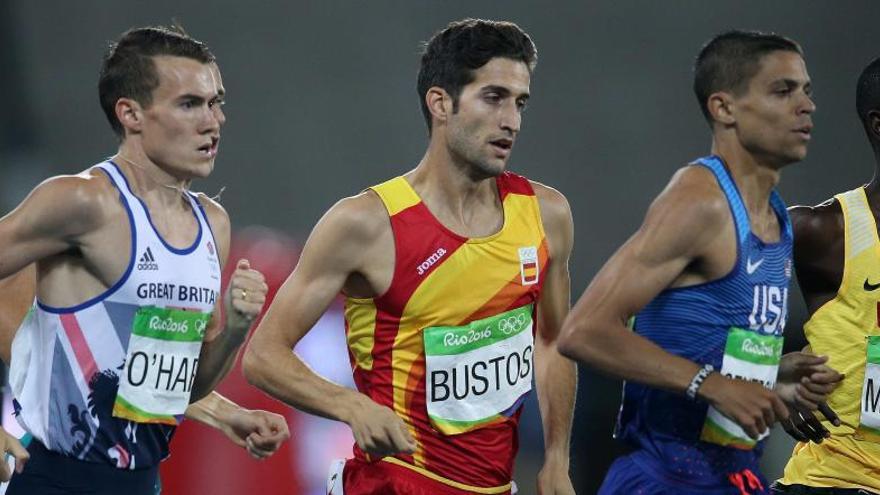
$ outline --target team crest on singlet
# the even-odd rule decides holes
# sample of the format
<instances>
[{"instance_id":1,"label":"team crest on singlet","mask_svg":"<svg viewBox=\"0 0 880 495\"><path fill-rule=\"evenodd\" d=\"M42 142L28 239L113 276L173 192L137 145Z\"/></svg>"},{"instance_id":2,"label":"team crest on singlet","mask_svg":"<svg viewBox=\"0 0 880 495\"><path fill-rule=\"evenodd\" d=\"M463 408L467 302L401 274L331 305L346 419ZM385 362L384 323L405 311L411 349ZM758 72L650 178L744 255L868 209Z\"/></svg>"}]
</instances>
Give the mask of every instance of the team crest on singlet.
<instances>
[{"instance_id":1,"label":"team crest on singlet","mask_svg":"<svg viewBox=\"0 0 880 495\"><path fill-rule=\"evenodd\" d=\"M530 246L528 247L521 247L518 251L520 263L521 279L522 285L533 285L537 283L539 278L538 252L536 246Z\"/></svg>"}]
</instances>

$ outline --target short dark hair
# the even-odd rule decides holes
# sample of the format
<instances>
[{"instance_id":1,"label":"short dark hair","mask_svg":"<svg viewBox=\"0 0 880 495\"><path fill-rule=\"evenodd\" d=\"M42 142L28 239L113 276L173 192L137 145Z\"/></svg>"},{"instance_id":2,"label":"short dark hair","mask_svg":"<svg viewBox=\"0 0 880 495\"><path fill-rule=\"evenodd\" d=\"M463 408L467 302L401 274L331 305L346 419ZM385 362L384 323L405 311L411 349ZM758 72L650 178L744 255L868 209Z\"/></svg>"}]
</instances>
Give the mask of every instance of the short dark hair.
<instances>
[{"instance_id":1,"label":"short dark hair","mask_svg":"<svg viewBox=\"0 0 880 495\"><path fill-rule=\"evenodd\" d=\"M115 104L121 98L131 98L146 107L152 103L152 92L159 86L159 77L153 57L163 55L190 58L206 64L216 60L206 44L191 37L179 26L169 27L150 27L132 28L122 34L118 41L110 43L109 48L103 59L98 84L100 104L111 126L118 137L124 138L124 128L115 115Z\"/></svg>"},{"instance_id":2,"label":"short dark hair","mask_svg":"<svg viewBox=\"0 0 880 495\"><path fill-rule=\"evenodd\" d=\"M531 73L537 63L537 50L529 35L518 26L511 22L467 18L462 20L452 22L426 42L422 54L417 86L422 112L430 132L432 126L431 115L424 98L429 88L436 86L445 90L453 99L454 110L457 110L458 101L462 88L474 80L474 72L494 58L499 57L507 58L525 63Z\"/></svg>"},{"instance_id":3,"label":"short dark hair","mask_svg":"<svg viewBox=\"0 0 880 495\"><path fill-rule=\"evenodd\" d=\"M856 95L856 107L859 118L864 124L869 136L873 142L872 134L869 129L868 114L871 110L880 110L880 57L872 61L862 72L858 80Z\"/></svg>"},{"instance_id":4,"label":"short dark hair","mask_svg":"<svg viewBox=\"0 0 880 495\"><path fill-rule=\"evenodd\" d=\"M798 43L786 37L772 33L754 31L732 30L715 36L704 45L697 57L694 67L694 91L705 119L711 124L712 118L707 105L709 96L718 91L730 91L736 94L740 94L747 89L748 83L759 70L762 57L774 51L790 51L803 56L803 51Z\"/></svg>"}]
</instances>

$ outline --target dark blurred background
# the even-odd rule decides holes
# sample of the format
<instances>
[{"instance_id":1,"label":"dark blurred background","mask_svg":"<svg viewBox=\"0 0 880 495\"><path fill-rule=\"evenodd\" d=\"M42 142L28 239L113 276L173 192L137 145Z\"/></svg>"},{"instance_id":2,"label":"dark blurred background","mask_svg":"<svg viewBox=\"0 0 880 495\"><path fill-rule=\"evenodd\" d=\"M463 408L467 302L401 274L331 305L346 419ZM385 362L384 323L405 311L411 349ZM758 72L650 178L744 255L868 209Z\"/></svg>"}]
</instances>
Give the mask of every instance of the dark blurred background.
<instances>
[{"instance_id":1,"label":"dark blurred background","mask_svg":"<svg viewBox=\"0 0 880 495\"><path fill-rule=\"evenodd\" d=\"M451 20L471 16L515 21L533 36L539 51L539 63L532 80L532 96L510 168L561 190L572 204L577 242L571 265L573 298L577 298L603 262L640 223L643 212L677 167L709 151L710 136L692 93L692 62L702 43L719 31L734 28L769 30L793 37L803 45L818 107L809 158L785 171L780 189L789 204L812 204L871 179L873 159L854 110L855 82L862 68L880 53L876 40L880 3L875 0L837 2L803 1L598 1L594 2L364 1L185 2L165 0L144 2L0 0L0 167L0 211L7 212L43 177L79 171L115 152L116 143L97 102L97 70L107 43L129 27L180 21L192 35L209 43L218 57L228 95L221 150L213 176L193 187L212 194L225 188L222 199L237 227L264 225L301 243L322 213L338 199L414 167L428 142L415 88L420 43ZM582 368L574 429L572 469L579 493L594 493L619 447L610 439L620 391L620 383ZM541 435L534 404L529 404L516 479L523 494L535 493L534 476L541 463ZM764 471L771 478L779 475L792 445L780 430L771 438ZM793 290L788 346L797 347L805 310L798 292ZM315 471L298 461L289 467L294 472ZM338 320L320 331L343 333ZM300 493L321 493L304 483ZM339 351L341 370L347 366L343 349ZM192 487L180 493L201 493Z\"/></svg>"}]
</instances>

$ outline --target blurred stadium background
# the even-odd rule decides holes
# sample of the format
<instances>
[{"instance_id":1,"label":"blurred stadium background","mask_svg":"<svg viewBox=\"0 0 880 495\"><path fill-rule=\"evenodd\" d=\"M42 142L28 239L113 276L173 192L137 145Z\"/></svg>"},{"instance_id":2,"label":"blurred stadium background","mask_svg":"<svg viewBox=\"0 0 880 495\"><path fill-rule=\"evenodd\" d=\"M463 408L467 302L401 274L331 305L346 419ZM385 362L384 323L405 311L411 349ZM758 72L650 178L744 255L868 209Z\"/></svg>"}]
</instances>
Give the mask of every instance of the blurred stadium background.
<instances>
[{"instance_id":1,"label":"blurred stadium background","mask_svg":"<svg viewBox=\"0 0 880 495\"><path fill-rule=\"evenodd\" d=\"M234 252L246 255L278 285L296 262L299 246L322 213L338 199L414 167L425 149L426 134L414 88L420 42L451 20L469 16L513 20L534 36L540 62L532 80L532 98L510 168L560 189L571 201L576 227L576 245L571 265L573 298L577 298L601 264L638 225L650 200L660 191L675 168L709 151L709 134L692 94L691 63L702 43L722 29L745 28L775 31L797 39L804 47L818 107L809 158L784 172L781 190L789 204L812 204L870 179L873 160L854 110L854 84L862 68L880 53L876 40L880 3L875 0L838 2L802 1L611 1L508 2L414 0L253 2L106 1L84 0L79 2L0 0L0 167L0 212L8 212L37 182L50 175L76 172L115 152L115 140L97 104L97 69L107 43L129 27L180 21L192 35L207 42L219 58L227 91L227 122L214 175L193 187L213 194L225 188L222 198L236 227ZM282 411L290 420L293 439L275 458L258 464L215 432L187 422L178 433L162 472L168 494L320 494L330 459L350 454L351 436L344 426L300 414L249 388L236 369L220 390L247 407ZM620 394L620 383L582 368L572 445L572 472L579 493L594 493L613 458L625 450L610 438ZM346 384L349 372L339 308L333 308L297 350L323 374ZM522 494L532 494L542 455L540 423L532 400L524 417L516 478ZM765 458L765 474L778 477L793 443L779 430L772 437ZM787 346L800 348L804 305L794 289Z\"/></svg>"}]
</instances>

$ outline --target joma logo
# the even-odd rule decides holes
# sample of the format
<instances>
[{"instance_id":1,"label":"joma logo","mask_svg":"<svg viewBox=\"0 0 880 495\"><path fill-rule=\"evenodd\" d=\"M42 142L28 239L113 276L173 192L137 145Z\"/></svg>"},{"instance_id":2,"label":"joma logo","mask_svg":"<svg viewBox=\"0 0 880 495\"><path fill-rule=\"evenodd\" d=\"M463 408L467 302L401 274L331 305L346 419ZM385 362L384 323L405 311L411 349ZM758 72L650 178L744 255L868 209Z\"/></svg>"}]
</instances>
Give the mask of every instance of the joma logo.
<instances>
[{"instance_id":1,"label":"joma logo","mask_svg":"<svg viewBox=\"0 0 880 495\"><path fill-rule=\"evenodd\" d=\"M423 275L447 253L445 249L441 247L427 258L421 264L417 266L417 271L419 276Z\"/></svg>"}]
</instances>

